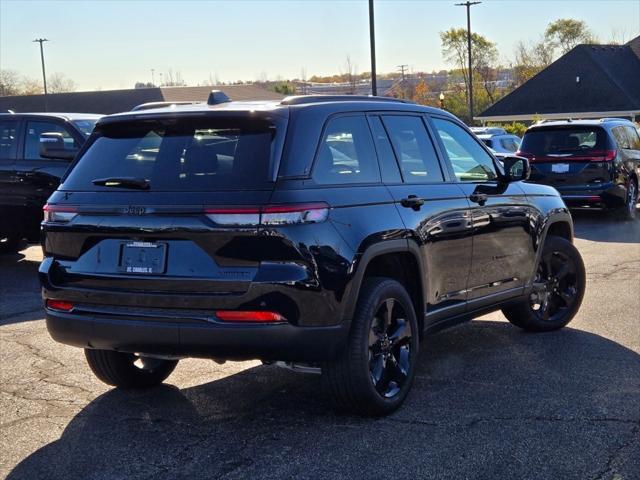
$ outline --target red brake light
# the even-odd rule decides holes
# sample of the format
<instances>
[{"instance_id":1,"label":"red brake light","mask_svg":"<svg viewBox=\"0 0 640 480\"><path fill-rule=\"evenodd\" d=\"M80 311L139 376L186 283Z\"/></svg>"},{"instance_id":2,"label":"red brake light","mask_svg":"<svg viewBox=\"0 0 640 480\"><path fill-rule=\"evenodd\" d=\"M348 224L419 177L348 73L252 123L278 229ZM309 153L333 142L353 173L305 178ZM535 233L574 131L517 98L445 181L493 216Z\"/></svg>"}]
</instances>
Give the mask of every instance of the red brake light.
<instances>
[{"instance_id":1,"label":"red brake light","mask_svg":"<svg viewBox=\"0 0 640 480\"><path fill-rule=\"evenodd\" d=\"M617 154L617 151L615 150L606 150L605 153L604 157L604 161L612 161L616 158Z\"/></svg>"},{"instance_id":2,"label":"red brake light","mask_svg":"<svg viewBox=\"0 0 640 480\"><path fill-rule=\"evenodd\" d=\"M46 299L46 307L50 309L60 311L67 312L71 311L74 307L73 303L65 301L60 300L56 300Z\"/></svg>"},{"instance_id":3,"label":"red brake light","mask_svg":"<svg viewBox=\"0 0 640 480\"><path fill-rule=\"evenodd\" d=\"M295 204L269 205L261 207L237 207L205 208L204 212L211 220L220 225L240 225L249 226L266 225L270 226L296 224L313 223L319 223L325 221L328 216L329 210L329 205L325 203L309 203L307 204Z\"/></svg>"},{"instance_id":4,"label":"red brake light","mask_svg":"<svg viewBox=\"0 0 640 480\"><path fill-rule=\"evenodd\" d=\"M226 311L222 310L220 311L216 311L216 315L220 320L232 322L245 322L262 323L285 322L286 318L276 312L264 311Z\"/></svg>"},{"instance_id":5,"label":"red brake light","mask_svg":"<svg viewBox=\"0 0 640 480\"><path fill-rule=\"evenodd\" d=\"M44 222L51 223L65 223L71 221L77 214L77 207L69 206L64 206L52 204L45 204L43 208L44 214Z\"/></svg>"}]
</instances>

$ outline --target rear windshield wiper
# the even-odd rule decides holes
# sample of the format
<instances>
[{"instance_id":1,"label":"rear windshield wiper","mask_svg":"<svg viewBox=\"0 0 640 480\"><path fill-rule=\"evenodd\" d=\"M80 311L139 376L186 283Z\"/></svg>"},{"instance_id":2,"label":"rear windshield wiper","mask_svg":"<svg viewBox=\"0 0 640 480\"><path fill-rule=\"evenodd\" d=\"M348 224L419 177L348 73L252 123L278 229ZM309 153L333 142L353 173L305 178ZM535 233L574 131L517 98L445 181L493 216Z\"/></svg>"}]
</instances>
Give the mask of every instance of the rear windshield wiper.
<instances>
[{"instance_id":1,"label":"rear windshield wiper","mask_svg":"<svg viewBox=\"0 0 640 480\"><path fill-rule=\"evenodd\" d=\"M110 177L106 178L96 179L92 180L93 185L112 187L128 188L135 189L139 189L144 190L149 189L150 185L150 181L142 178L128 177Z\"/></svg>"}]
</instances>

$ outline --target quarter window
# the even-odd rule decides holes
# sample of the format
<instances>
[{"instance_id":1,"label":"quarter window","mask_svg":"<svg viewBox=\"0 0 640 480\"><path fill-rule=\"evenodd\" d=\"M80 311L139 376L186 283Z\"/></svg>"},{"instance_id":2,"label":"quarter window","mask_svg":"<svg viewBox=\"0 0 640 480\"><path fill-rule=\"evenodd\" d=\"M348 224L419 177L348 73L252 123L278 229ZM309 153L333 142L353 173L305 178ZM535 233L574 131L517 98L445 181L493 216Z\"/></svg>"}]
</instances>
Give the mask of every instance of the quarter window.
<instances>
[{"instance_id":1,"label":"quarter window","mask_svg":"<svg viewBox=\"0 0 640 480\"><path fill-rule=\"evenodd\" d=\"M434 118L433 120L438 134L441 140L456 177L460 181L470 181L468 182L497 180L496 170L491 157L468 132L459 126L452 122L445 120Z\"/></svg>"},{"instance_id":2,"label":"quarter window","mask_svg":"<svg viewBox=\"0 0 640 480\"><path fill-rule=\"evenodd\" d=\"M370 131L365 116L360 116L352 116L338 117L329 121L317 154L313 177L317 184L380 183L380 173Z\"/></svg>"},{"instance_id":3,"label":"quarter window","mask_svg":"<svg viewBox=\"0 0 640 480\"><path fill-rule=\"evenodd\" d=\"M398 160L403 177L405 183L421 183L440 182L444 180L443 174L438 161L435 149L421 117L415 116L390 116L383 116L383 121L389 135L396 156Z\"/></svg>"},{"instance_id":4,"label":"quarter window","mask_svg":"<svg viewBox=\"0 0 640 480\"><path fill-rule=\"evenodd\" d=\"M39 138L42 133L61 133L63 137L65 148L71 150L79 148L78 144L63 126L55 123L34 121L27 124L25 143L25 159L30 160L47 160L39 155L40 143Z\"/></svg>"}]
</instances>

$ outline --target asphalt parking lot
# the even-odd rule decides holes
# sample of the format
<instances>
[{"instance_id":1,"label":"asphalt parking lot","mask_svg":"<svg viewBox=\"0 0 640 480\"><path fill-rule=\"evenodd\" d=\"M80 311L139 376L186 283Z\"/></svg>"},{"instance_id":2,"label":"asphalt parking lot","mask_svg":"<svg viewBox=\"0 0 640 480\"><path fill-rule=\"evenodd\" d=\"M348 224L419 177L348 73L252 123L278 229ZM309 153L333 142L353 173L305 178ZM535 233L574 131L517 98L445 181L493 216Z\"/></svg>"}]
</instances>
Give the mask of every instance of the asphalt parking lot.
<instances>
[{"instance_id":1,"label":"asphalt parking lot","mask_svg":"<svg viewBox=\"0 0 640 480\"><path fill-rule=\"evenodd\" d=\"M40 257L39 247L31 246L17 255L0 258L0 407L1 422L0 476L12 479L60 479L293 478L594 479L640 479L640 221L620 224L595 212L576 214L576 243L586 261L588 285L583 307L568 329L548 334L527 334L512 326L498 313L425 339L415 386L403 408L387 418L367 419L335 414L324 401L317 376L294 373L252 362L219 364L202 360L182 360L165 385L143 393L112 390L95 379L86 365L81 350L54 343L47 334L42 315L36 274Z\"/></svg>"}]
</instances>

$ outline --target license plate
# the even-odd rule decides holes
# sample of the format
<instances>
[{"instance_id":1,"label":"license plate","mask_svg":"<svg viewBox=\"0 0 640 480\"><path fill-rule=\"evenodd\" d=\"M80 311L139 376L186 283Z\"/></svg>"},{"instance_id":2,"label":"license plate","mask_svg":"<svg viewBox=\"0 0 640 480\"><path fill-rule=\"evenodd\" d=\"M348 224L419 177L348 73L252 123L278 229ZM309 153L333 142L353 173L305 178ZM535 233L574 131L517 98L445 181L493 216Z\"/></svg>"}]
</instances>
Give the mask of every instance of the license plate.
<instances>
[{"instance_id":1,"label":"license plate","mask_svg":"<svg viewBox=\"0 0 640 480\"><path fill-rule=\"evenodd\" d=\"M162 243L144 242L136 242L127 242L121 244L121 254L120 271L125 273L150 275L164 273L166 256L166 244Z\"/></svg>"},{"instance_id":2,"label":"license plate","mask_svg":"<svg viewBox=\"0 0 640 480\"><path fill-rule=\"evenodd\" d=\"M552 172L559 173L565 173L569 171L569 164L565 163L555 163L557 164L552 164Z\"/></svg>"}]
</instances>

